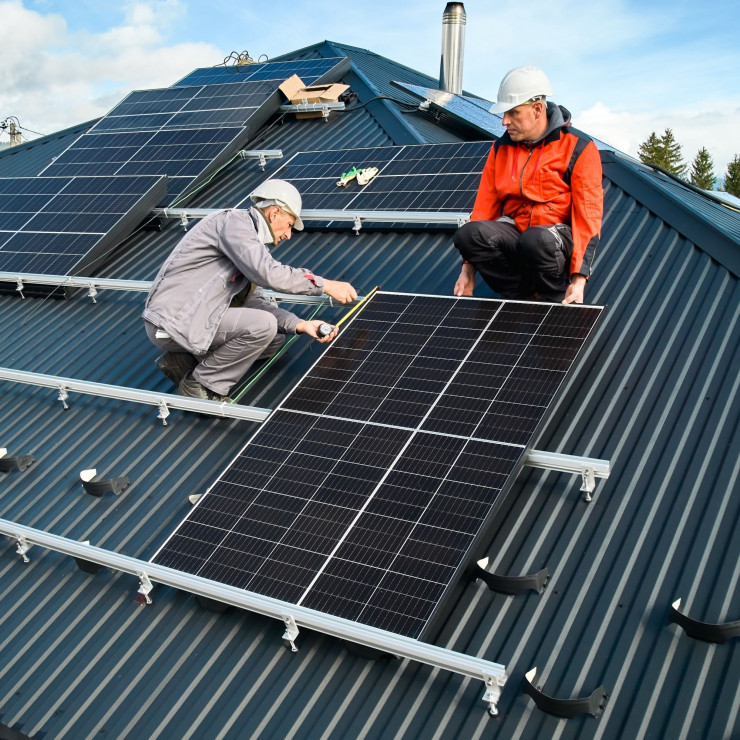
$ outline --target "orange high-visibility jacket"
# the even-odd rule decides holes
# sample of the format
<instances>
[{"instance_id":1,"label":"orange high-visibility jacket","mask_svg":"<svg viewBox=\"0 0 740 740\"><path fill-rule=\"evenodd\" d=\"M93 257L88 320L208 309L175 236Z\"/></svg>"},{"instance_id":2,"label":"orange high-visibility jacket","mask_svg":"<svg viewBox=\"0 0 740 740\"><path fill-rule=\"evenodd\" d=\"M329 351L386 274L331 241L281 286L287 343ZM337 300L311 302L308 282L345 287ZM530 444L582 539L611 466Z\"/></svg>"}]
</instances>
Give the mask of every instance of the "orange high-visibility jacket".
<instances>
[{"instance_id":1,"label":"orange high-visibility jacket","mask_svg":"<svg viewBox=\"0 0 740 740\"><path fill-rule=\"evenodd\" d=\"M570 268L570 275L579 273L589 277L600 235L603 210L602 170L599 152L590 138L570 128L570 114L565 108L548 103L548 131L542 140L533 144L514 143L506 133L494 143L483 171L472 214L471 220L495 220L503 216L512 218L520 232L530 227L563 223L571 226L574 244Z\"/></svg>"}]
</instances>

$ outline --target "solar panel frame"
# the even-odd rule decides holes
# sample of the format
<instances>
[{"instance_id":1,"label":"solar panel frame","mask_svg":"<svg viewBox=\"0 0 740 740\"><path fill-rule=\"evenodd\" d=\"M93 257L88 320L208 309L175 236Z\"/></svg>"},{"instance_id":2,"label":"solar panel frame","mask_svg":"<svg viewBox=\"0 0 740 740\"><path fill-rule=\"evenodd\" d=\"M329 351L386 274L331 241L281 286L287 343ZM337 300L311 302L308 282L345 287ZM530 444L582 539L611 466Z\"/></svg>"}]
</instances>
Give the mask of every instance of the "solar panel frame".
<instances>
[{"instance_id":1,"label":"solar panel frame","mask_svg":"<svg viewBox=\"0 0 740 740\"><path fill-rule=\"evenodd\" d=\"M220 550L225 561L209 562L197 574L209 577L229 572L229 584L322 611L328 595L324 584L339 584L342 596L331 596L342 607L329 613L425 640L431 639L449 607L464 572L480 554L480 547L485 545L497 512L521 465L526 445L473 436L465 438L449 433L378 421L372 416L376 401L361 402L370 395L368 385L350 404L352 419L331 411L337 390L317 387L310 395L317 395L321 408L301 409L300 391L317 367L328 358L339 382L346 382L348 352L339 347L330 358L330 350L319 359L213 485L184 522L210 527L210 516L224 516L211 510L210 502L246 486L257 509L251 520L259 523L261 533L273 532L275 548L270 561L265 561L263 547L234 530L233 539ZM379 560L398 556L412 570L433 552L427 534L438 529L439 522L452 520L465 535L465 555L434 564L435 577L445 582L420 581L413 571L402 576L387 568L382 574L378 567L363 565L367 572L357 571L345 553L362 551ZM364 517L385 523L381 529L391 542L401 543L409 530L392 512L419 508L408 497L424 479L423 486L437 485L437 502L427 510L407 553L363 545L355 536ZM310 505L350 509L341 515L355 517L355 524L339 542L330 533L336 525L336 518L304 516L305 523L295 526L288 540L279 539L293 514L288 507L273 512L273 497L295 499L296 487L311 490ZM451 512L453 499L458 506L461 491L480 490L477 460L481 459L481 449L506 463L498 474L489 465L485 497L498 490L492 500L465 499L465 511ZM199 557L178 552L189 531L177 529L151 560L172 567L199 567ZM461 369L460 352L471 354L463 339L457 348L435 343L432 357L448 362L452 376ZM447 333L452 340L460 317L484 299L446 298L442 301L460 307L459 313L452 312ZM405 582L404 600L427 609L427 616L421 621L392 607L399 604L397 589ZM359 330L368 347L375 346L377 340L362 323L363 311L344 329L343 335ZM418 326L435 326L435 318L425 306L407 315L405 319ZM444 468L443 455L465 456L466 464L451 468L440 483L436 479ZM386 460L392 457L396 462L387 471L368 469L368 454ZM367 602L359 613L349 594L371 594L377 603ZM316 564L307 570L305 566L327 554L321 549L334 545L333 553L316 573ZM323 446L321 433L334 425L334 445ZM272 492L259 503L255 503L269 478ZM525 305L520 302L487 300L489 306ZM232 543L252 549L240 556L231 551ZM299 431L280 432L289 417ZM394 501L393 491L404 491L408 498L402 503ZM409 454L416 444L433 451L422 454ZM389 358L398 358L397 342L386 350ZM318 486L327 475L334 475L330 488ZM575 316L576 307L557 307ZM275 459L281 460L279 478L274 469ZM373 439L373 430L380 429L381 441ZM515 315L507 324L514 326L521 321ZM379 312L393 316L386 306L380 306ZM408 294L380 294L384 296L402 296L405 301ZM481 507L489 509L481 522ZM259 563L263 571L248 571ZM597 311L597 318L601 313L601 307L586 307ZM378 617L387 620L381 624L372 621ZM435 475L426 475L431 464ZM343 473L336 473L335 466L342 466ZM458 354L457 359L449 360L449 354ZM209 545L203 542L206 558ZM536 310L541 311L544 304L536 304ZM439 302L440 296L426 296ZM364 446L354 447L360 439ZM462 542L460 531L454 534Z\"/></svg>"}]
</instances>

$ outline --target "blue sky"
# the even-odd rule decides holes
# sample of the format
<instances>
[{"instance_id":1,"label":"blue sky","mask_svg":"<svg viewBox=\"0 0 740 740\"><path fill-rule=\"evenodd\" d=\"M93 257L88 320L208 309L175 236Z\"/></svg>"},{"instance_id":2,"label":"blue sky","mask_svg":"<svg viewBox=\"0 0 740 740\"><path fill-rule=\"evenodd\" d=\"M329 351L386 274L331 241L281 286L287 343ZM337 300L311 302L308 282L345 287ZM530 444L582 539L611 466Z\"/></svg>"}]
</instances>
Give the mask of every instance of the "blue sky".
<instances>
[{"instance_id":1,"label":"blue sky","mask_svg":"<svg viewBox=\"0 0 740 740\"><path fill-rule=\"evenodd\" d=\"M103 114L132 89L168 86L195 67L216 65L233 50L271 57L326 39L366 48L436 77L438 73L441 38L441 16L446 2L423 0L356 2L332 0L272 0L268 3L182 0L0 0L0 47L3 51L0 69L0 120L13 114L29 130L48 133ZM493 100L501 77L511 67L530 63L545 69L555 90L554 99L569 108L578 127L632 155L651 132L671 127L683 148L684 160L691 161L700 147L705 145L715 161L715 174L722 176L730 159L740 152L740 46L737 41L738 0L721 0L700 5L690 1L574 0L568 4L531 0L526 5L493 3L488 0L466 0L467 16L464 88Z\"/></svg>"}]
</instances>

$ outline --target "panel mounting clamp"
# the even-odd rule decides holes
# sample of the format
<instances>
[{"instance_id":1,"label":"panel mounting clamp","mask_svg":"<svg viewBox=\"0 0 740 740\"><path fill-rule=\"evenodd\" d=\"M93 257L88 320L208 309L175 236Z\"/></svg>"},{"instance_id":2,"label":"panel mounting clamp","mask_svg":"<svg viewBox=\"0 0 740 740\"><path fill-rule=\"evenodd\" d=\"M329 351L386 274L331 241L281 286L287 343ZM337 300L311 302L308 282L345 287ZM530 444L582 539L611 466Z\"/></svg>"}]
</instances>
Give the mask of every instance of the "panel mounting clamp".
<instances>
[{"instance_id":1,"label":"panel mounting clamp","mask_svg":"<svg viewBox=\"0 0 740 740\"><path fill-rule=\"evenodd\" d=\"M502 691L508 677L504 674L503 676L496 676L488 675L484 676L484 681L486 689L484 694L482 700L488 704L488 711L491 716L495 717L499 715L498 704Z\"/></svg>"},{"instance_id":2,"label":"panel mounting clamp","mask_svg":"<svg viewBox=\"0 0 740 740\"><path fill-rule=\"evenodd\" d=\"M282 615L282 618L285 624L286 630L282 637L282 639L287 641L290 644L292 652L297 652L298 649L294 642L300 633L294 618L290 615Z\"/></svg>"}]
</instances>

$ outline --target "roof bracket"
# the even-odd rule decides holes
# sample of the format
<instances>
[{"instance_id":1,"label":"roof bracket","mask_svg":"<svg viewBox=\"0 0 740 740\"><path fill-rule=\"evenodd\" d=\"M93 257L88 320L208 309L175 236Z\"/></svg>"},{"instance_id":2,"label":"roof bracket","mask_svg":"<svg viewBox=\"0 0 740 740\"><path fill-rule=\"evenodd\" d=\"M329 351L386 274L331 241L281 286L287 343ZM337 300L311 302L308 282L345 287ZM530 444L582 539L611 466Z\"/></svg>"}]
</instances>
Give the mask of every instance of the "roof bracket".
<instances>
[{"instance_id":1,"label":"roof bracket","mask_svg":"<svg viewBox=\"0 0 740 740\"><path fill-rule=\"evenodd\" d=\"M354 216L353 228L355 232L356 235L359 235L359 233L362 227L362 223L361 218L359 215L355 215L357 216Z\"/></svg>"},{"instance_id":2,"label":"roof bracket","mask_svg":"<svg viewBox=\"0 0 740 740\"><path fill-rule=\"evenodd\" d=\"M180 223L183 228L184 231L187 231L187 227L189 222L188 220L188 216L186 212L184 212L180 214Z\"/></svg>"},{"instance_id":3,"label":"roof bracket","mask_svg":"<svg viewBox=\"0 0 740 740\"><path fill-rule=\"evenodd\" d=\"M18 277L16 279L16 289L20 294L22 299L25 299L25 295L23 293L24 286L22 278Z\"/></svg>"},{"instance_id":4,"label":"roof bracket","mask_svg":"<svg viewBox=\"0 0 740 740\"><path fill-rule=\"evenodd\" d=\"M8 473L14 470L25 471L29 466L35 462L34 456L30 454L26 454L13 456L7 456L7 448L0 448L0 472Z\"/></svg>"},{"instance_id":5,"label":"roof bracket","mask_svg":"<svg viewBox=\"0 0 740 740\"><path fill-rule=\"evenodd\" d=\"M164 399L161 399L158 405L158 409L159 409L157 418L162 420L163 426L167 426L167 417L171 414Z\"/></svg>"},{"instance_id":6,"label":"roof bracket","mask_svg":"<svg viewBox=\"0 0 740 740\"><path fill-rule=\"evenodd\" d=\"M708 623L695 620L680 612L681 600L680 598L673 602L670 614L670 621L682 627L686 634L692 638L708 642L722 644L728 639L735 637L740 637L740 620L723 623Z\"/></svg>"},{"instance_id":7,"label":"roof bracket","mask_svg":"<svg viewBox=\"0 0 740 740\"><path fill-rule=\"evenodd\" d=\"M548 696L535 687L532 682L536 676L536 667L526 673L522 691L534 700L537 707L546 713L565 718L571 718L584 713L591 714L595 719L600 716L608 701L608 697L602 685L589 696L584 698L563 700Z\"/></svg>"},{"instance_id":8,"label":"roof bracket","mask_svg":"<svg viewBox=\"0 0 740 740\"><path fill-rule=\"evenodd\" d=\"M142 605L148 605L152 603L152 599L150 594L154 587L146 572L141 572L138 574L140 581L140 585L135 598L135 603Z\"/></svg>"},{"instance_id":9,"label":"roof bracket","mask_svg":"<svg viewBox=\"0 0 740 740\"><path fill-rule=\"evenodd\" d=\"M58 386L59 393L58 400L62 402L64 410L68 410L70 408L66 402L69 396L67 389L63 384Z\"/></svg>"},{"instance_id":10,"label":"roof bracket","mask_svg":"<svg viewBox=\"0 0 740 740\"><path fill-rule=\"evenodd\" d=\"M88 469L80 472L80 478L84 489L87 493L96 497L100 497L105 493L110 491L117 495L129 487L130 481L128 477L122 476L105 479L98 478L96 469Z\"/></svg>"},{"instance_id":11,"label":"roof bracket","mask_svg":"<svg viewBox=\"0 0 740 740\"><path fill-rule=\"evenodd\" d=\"M488 703L488 711L491 717L495 717L499 715L498 704L502 691L508 677L504 674L503 676L492 676L488 675L484 676L484 680L486 689L482 699L483 701Z\"/></svg>"},{"instance_id":12,"label":"roof bracket","mask_svg":"<svg viewBox=\"0 0 740 740\"><path fill-rule=\"evenodd\" d=\"M473 577L482 581L494 592L509 595L517 595L529 590L533 590L540 594L544 591L550 577L549 571L545 568L536 573L522 576L506 576L493 573L485 569L488 563L488 557L477 562L473 570Z\"/></svg>"},{"instance_id":13,"label":"roof bracket","mask_svg":"<svg viewBox=\"0 0 740 740\"><path fill-rule=\"evenodd\" d=\"M92 299L92 303L97 303L96 297L97 299L98 292L94 284L95 283L90 283L88 287L88 291L87 296Z\"/></svg>"},{"instance_id":14,"label":"roof bracket","mask_svg":"<svg viewBox=\"0 0 740 740\"><path fill-rule=\"evenodd\" d=\"M31 560L27 557L27 553L31 546L31 545L24 536L20 535L16 540L17 544L17 548L16 550L17 554L21 556L23 562L27 564Z\"/></svg>"},{"instance_id":15,"label":"roof bracket","mask_svg":"<svg viewBox=\"0 0 740 740\"><path fill-rule=\"evenodd\" d=\"M292 652L297 652L298 649L294 642L300 633L294 618L290 615L281 615L286 627L286 630L282 637L282 639L287 641L290 645Z\"/></svg>"}]
</instances>

